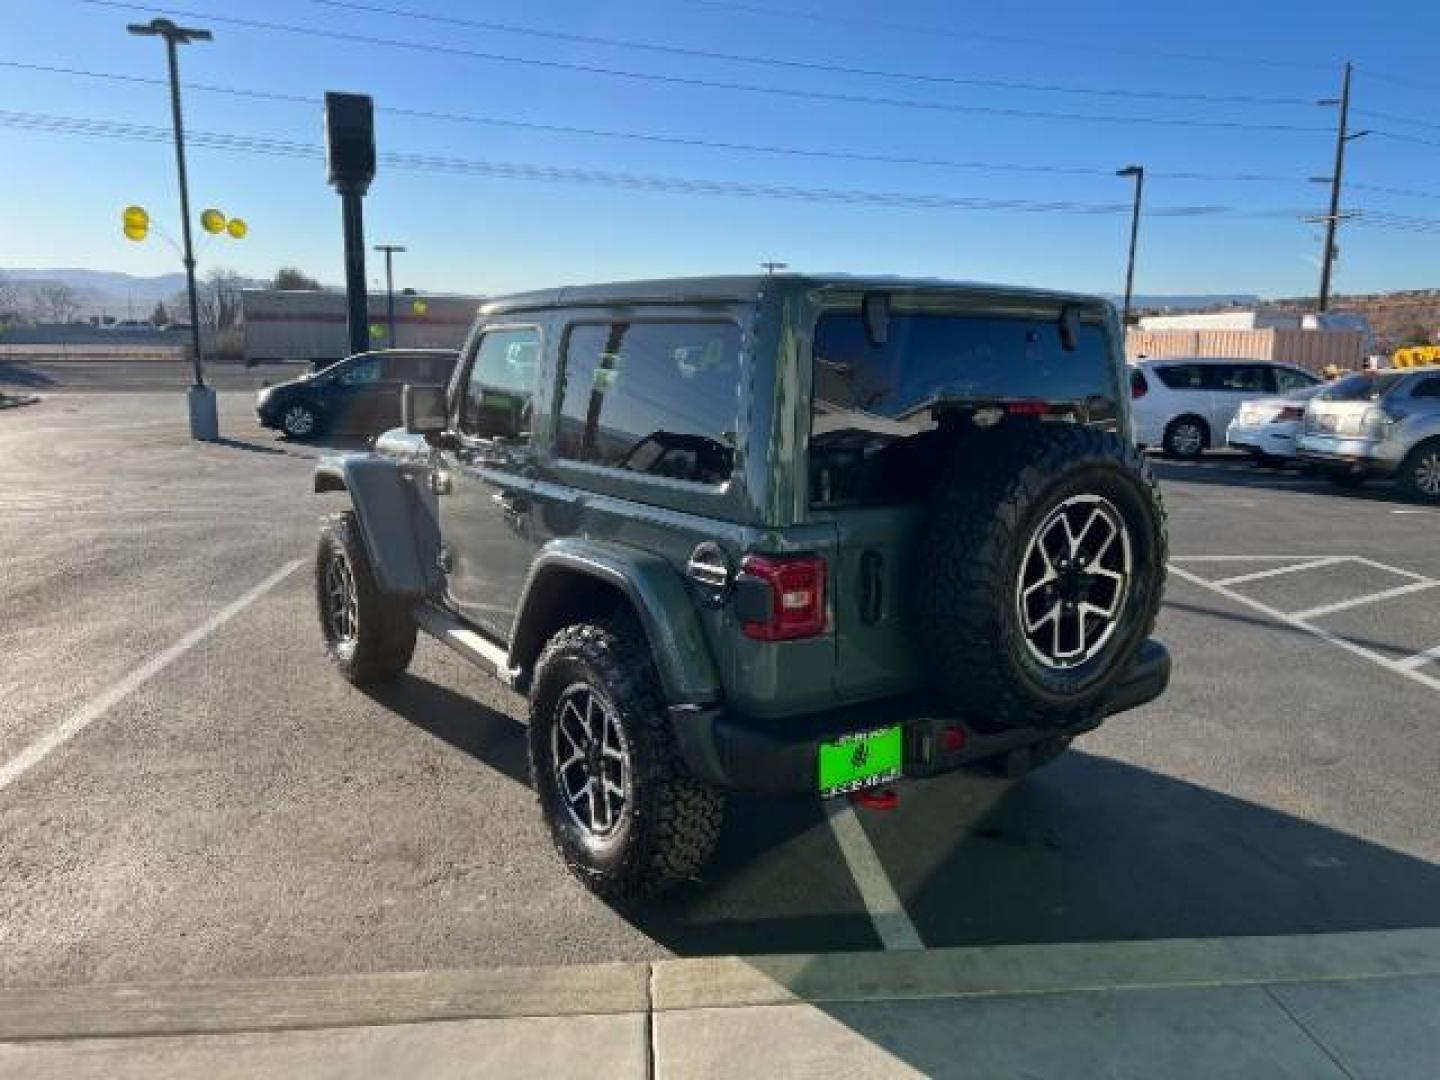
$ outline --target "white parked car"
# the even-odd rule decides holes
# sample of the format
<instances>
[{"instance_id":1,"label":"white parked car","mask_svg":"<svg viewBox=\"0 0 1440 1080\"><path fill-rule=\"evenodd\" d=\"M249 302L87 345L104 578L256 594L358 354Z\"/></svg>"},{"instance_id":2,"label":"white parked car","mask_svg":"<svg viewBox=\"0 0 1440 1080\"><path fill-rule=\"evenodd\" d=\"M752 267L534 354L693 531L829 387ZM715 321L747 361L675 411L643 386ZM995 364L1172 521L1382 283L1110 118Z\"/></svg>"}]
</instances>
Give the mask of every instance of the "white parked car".
<instances>
[{"instance_id":1,"label":"white parked car","mask_svg":"<svg viewBox=\"0 0 1440 1080\"><path fill-rule=\"evenodd\" d=\"M1232 448L1250 453L1258 461L1264 464L1280 464L1295 460L1297 438L1302 432L1307 402L1323 388L1319 384L1284 394L1253 399L1243 402L1227 429L1226 442Z\"/></svg>"},{"instance_id":2,"label":"white parked car","mask_svg":"<svg viewBox=\"0 0 1440 1080\"><path fill-rule=\"evenodd\" d=\"M1319 377L1297 367L1265 360L1197 358L1157 358L1140 360L1130 366L1132 409L1137 444L1159 448L1174 458L1197 459L1206 449L1223 447L1226 430L1244 401L1267 395L1284 394L1320 384Z\"/></svg>"}]
</instances>

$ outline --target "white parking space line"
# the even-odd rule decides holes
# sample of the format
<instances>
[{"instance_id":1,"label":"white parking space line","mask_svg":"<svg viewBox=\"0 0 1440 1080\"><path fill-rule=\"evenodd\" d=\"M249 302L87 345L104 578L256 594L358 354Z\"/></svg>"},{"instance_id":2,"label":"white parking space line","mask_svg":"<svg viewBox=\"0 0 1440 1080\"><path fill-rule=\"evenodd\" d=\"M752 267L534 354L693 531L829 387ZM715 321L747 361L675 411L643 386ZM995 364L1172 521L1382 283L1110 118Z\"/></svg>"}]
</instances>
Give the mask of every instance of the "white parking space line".
<instances>
[{"instance_id":1,"label":"white parking space line","mask_svg":"<svg viewBox=\"0 0 1440 1080\"><path fill-rule=\"evenodd\" d=\"M828 800L826 808L829 823L878 936L887 950L918 950L924 948L922 940L904 908L853 808L846 798Z\"/></svg>"},{"instance_id":2,"label":"white parking space line","mask_svg":"<svg viewBox=\"0 0 1440 1080\"><path fill-rule=\"evenodd\" d=\"M0 767L0 791L5 788L103 715L109 710L240 613L298 569L306 560L299 559L289 562L177 641L108 687L65 720Z\"/></svg>"},{"instance_id":3,"label":"white parking space line","mask_svg":"<svg viewBox=\"0 0 1440 1080\"><path fill-rule=\"evenodd\" d=\"M1412 670L1420 668L1433 661L1440 660L1440 644L1429 649L1400 660L1396 662L1398 667L1407 670Z\"/></svg>"},{"instance_id":4,"label":"white parking space line","mask_svg":"<svg viewBox=\"0 0 1440 1080\"><path fill-rule=\"evenodd\" d=\"M1440 581L1427 580L1412 582L1408 584L1366 595L1332 603L1292 614L1292 617L1301 620L1309 620L1347 610L1352 608L1402 596L1436 587Z\"/></svg>"},{"instance_id":5,"label":"white parking space line","mask_svg":"<svg viewBox=\"0 0 1440 1080\"><path fill-rule=\"evenodd\" d=\"M1346 558L1348 556L1324 556L1291 554L1285 555L1263 554L1203 554L1199 555L1172 555L1170 561L1201 562L1209 563L1314 560L1318 559L1335 560Z\"/></svg>"},{"instance_id":6,"label":"white parking space line","mask_svg":"<svg viewBox=\"0 0 1440 1080\"><path fill-rule=\"evenodd\" d=\"M1367 566L1399 576L1405 577L1417 582L1435 582L1435 580L1424 575L1385 563L1359 556L1353 556L1350 561L1356 562Z\"/></svg>"},{"instance_id":7,"label":"white parking space line","mask_svg":"<svg viewBox=\"0 0 1440 1080\"><path fill-rule=\"evenodd\" d=\"M1342 557L1324 557L1307 561L1216 580L1215 584L1230 586L1286 574L1329 566L1344 561Z\"/></svg>"},{"instance_id":8,"label":"white parking space line","mask_svg":"<svg viewBox=\"0 0 1440 1080\"><path fill-rule=\"evenodd\" d=\"M1202 588L1208 589L1236 603L1260 612L1281 623L1302 631L1343 650L1372 662L1385 669L1430 689L1440 691L1440 679L1423 673L1408 666L1406 660L1397 661L1355 643L1313 623L1248 597L1234 590L1207 580L1200 576L1175 565L1172 560L1169 572Z\"/></svg>"}]
</instances>

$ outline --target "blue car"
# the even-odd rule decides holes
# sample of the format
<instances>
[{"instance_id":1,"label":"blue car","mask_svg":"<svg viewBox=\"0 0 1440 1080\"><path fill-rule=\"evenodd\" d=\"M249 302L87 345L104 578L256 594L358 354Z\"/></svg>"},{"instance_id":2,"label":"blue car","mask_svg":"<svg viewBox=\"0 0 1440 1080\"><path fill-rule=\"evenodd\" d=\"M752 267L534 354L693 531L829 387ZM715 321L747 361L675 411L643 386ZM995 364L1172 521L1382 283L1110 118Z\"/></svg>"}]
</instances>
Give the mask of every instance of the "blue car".
<instances>
[{"instance_id":1,"label":"blue car","mask_svg":"<svg viewBox=\"0 0 1440 1080\"><path fill-rule=\"evenodd\" d=\"M261 390L257 396L256 413L260 425L280 431L292 439L305 439L321 434L377 434L401 424L401 393L404 385L447 385L459 353L451 349L402 349L358 353L323 369Z\"/></svg>"}]
</instances>

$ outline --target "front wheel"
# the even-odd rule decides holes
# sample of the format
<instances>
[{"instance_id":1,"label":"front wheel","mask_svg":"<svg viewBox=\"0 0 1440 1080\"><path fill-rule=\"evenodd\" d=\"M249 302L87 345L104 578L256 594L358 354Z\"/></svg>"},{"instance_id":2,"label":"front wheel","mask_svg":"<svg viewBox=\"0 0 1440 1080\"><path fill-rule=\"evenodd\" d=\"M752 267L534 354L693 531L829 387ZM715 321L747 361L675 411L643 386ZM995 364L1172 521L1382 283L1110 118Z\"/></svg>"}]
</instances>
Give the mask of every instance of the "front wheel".
<instances>
[{"instance_id":1,"label":"front wheel","mask_svg":"<svg viewBox=\"0 0 1440 1080\"><path fill-rule=\"evenodd\" d=\"M552 637L540 658L532 691L528 738L532 782L557 849L568 866L592 891L611 901L641 898L696 875L712 855L723 821L724 795L689 774L677 750L652 660L642 633L629 622L612 625L573 625Z\"/></svg>"},{"instance_id":2,"label":"front wheel","mask_svg":"<svg viewBox=\"0 0 1440 1080\"><path fill-rule=\"evenodd\" d=\"M408 601L384 594L378 585L353 511L327 517L322 526L318 542L315 571L317 606L325 653L345 678L358 686L390 680L405 670L412 657L416 641L417 628Z\"/></svg>"},{"instance_id":3,"label":"front wheel","mask_svg":"<svg viewBox=\"0 0 1440 1080\"><path fill-rule=\"evenodd\" d=\"M1440 441L1432 441L1418 447L1408 455L1401 467L1399 475L1402 488L1409 497L1426 503L1440 503Z\"/></svg>"},{"instance_id":4,"label":"front wheel","mask_svg":"<svg viewBox=\"0 0 1440 1080\"><path fill-rule=\"evenodd\" d=\"M319 416L312 407L304 403L298 402L285 407L281 417L281 428L287 437L298 440L307 438L318 433L320 427Z\"/></svg>"}]
</instances>

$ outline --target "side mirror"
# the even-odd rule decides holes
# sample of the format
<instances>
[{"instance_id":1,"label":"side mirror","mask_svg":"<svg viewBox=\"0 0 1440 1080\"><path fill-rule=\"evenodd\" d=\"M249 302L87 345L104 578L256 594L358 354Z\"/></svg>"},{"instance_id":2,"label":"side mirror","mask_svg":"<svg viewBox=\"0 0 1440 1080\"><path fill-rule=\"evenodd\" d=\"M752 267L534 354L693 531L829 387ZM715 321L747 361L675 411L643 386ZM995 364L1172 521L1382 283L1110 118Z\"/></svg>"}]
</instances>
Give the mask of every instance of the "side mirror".
<instances>
[{"instance_id":1,"label":"side mirror","mask_svg":"<svg viewBox=\"0 0 1440 1080\"><path fill-rule=\"evenodd\" d=\"M404 427L408 433L424 435L428 438L443 433L447 424L447 410L446 391L444 387L406 384L402 390L402 415Z\"/></svg>"}]
</instances>

